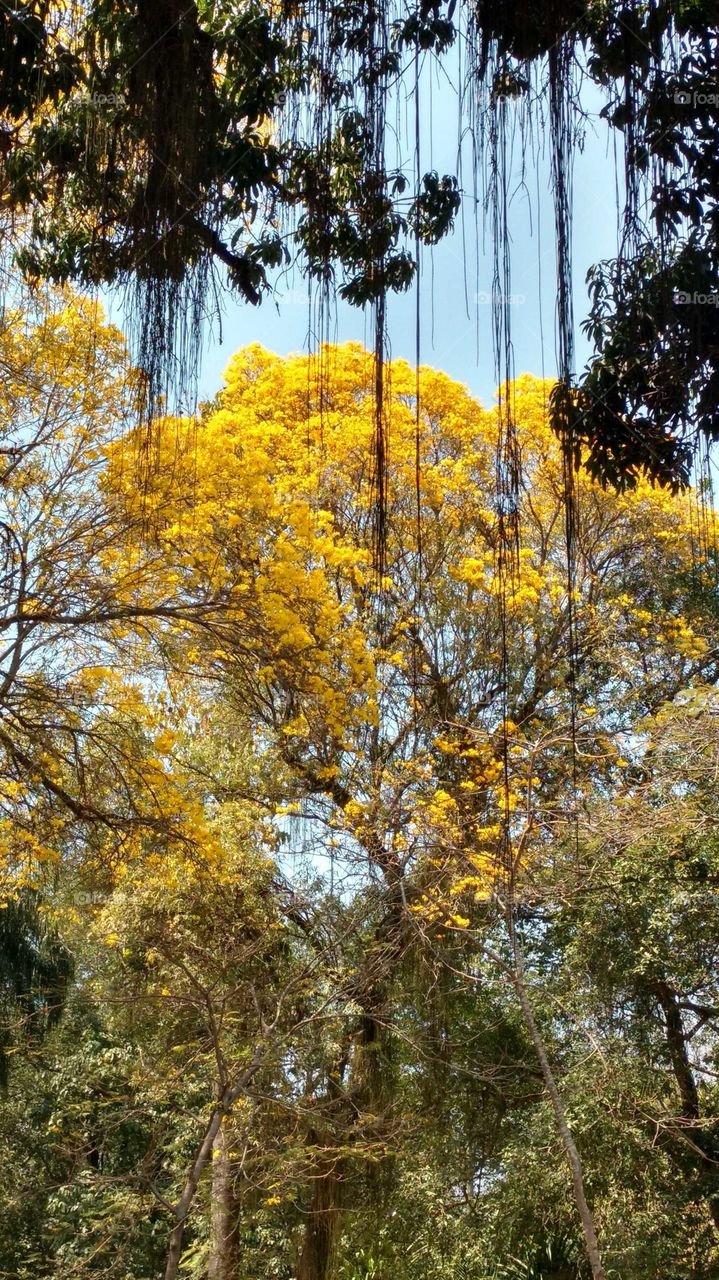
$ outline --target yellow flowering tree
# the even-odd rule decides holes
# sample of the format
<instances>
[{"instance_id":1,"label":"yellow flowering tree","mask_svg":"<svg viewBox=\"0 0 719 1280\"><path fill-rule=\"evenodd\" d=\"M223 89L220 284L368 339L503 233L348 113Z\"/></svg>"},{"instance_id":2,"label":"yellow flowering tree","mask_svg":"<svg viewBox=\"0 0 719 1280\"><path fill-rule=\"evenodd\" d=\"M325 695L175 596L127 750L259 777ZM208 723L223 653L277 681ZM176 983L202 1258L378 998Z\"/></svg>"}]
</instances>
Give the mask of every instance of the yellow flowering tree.
<instances>
[{"instance_id":1,"label":"yellow flowering tree","mask_svg":"<svg viewBox=\"0 0 719 1280\"><path fill-rule=\"evenodd\" d=\"M441 373L392 363L387 408L391 480L381 581L375 545L376 484L368 459L375 426L373 359L357 344L284 359L253 346L234 357L222 392L193 419L164 418L148 433L132 418L137 376L127 365L122 340L91 305L68 296L0 337L9 370L7 416L15 424L3 490L6 569L0 744L5 761L0 832L6 895L19 894L45 865L58 870L50 917L84 961L84 984L110 1029L136 1029L145 1053L127 1079L162 1108L186 1070L191 1095L182 1147L162 1166L159 1196L147 1180L126 1192L135 1209L154 1195L169 1240L168 1276L176 1274L183 1246L212 1249L197 1213L210 1183L218 1253L242 1183L233 1140L241 1135L255 1172L251 1214L293 1247L301 1280L328 1280L350 1188L361 1188L367 1167L384 1168L409 1131L394 1029L413 1068L439 971L472 987L479 974L515 991L559 1117L569 1134L522 973L517 921L565 892L567 834L591 792L612 795L630 778L646 714L715 674L718 623L711 608L714 520L693 494L674 496L643 482L630 496L605 492L580 471L576 486L571 575L566 568L563 459L548 425L549 383L522 376L509 395L523 480L515 510L497 473L499 416ZM248 1123L239 1103L254 1084L281 1098L282 1119L258 1093ZM302 872L288 854L306 854Z\"/></svg>"},{"instance_id":2,"label":"yellow flowering tree","mask_svg":"<svg viewBox=\"0 0 719 1280\"><path fill-rule=\"evenodd\" d=\"M158 593L154 560L143 544L141 510L131 525L127 508L103 483L109 445L125 437L136 422L140 374L130 366L122 333L105 321L100 305L63 291L22 301L4 313L0 326L0 410L5 428L0 460L0 764L0 896L15 894L72 849L83 856L124 857L142 833L189 839L194 820L171 773L169 723L184 716L182 694L173 695L165 680L161 630L177 613L176 593L166 581ZM206 617L218 602L196 597L182 606L185 626Z\"/></svg>"},{"instance_id":3,"label":"yellow flowering tree","mask_svg":"<svg viewBox=\"0 0 719 1280\"><path fill-rule=\"evenodd\" d=\"M194 420L169 419L157 425L156 464L142 493L132 478L133 437L112 449L106 484L125 504L131 525L145 511L147 553L158 566L154 592L176 591L178 602L221 594L222 603L205 635L171 625L168 640L177 668L215 693L228 729L250 725L258 757L271 762L281 833L294 841L293 813L301 815L302 846L336 891L368 895L358 961L346 990L360 1013L315 1084L316 1098L335 1117L319 1143L300 1270L313 1280L327 1276L338 1224L338 1188L349 1167L346 1136L364 1108L379 1117L379 1133L392 1131L392 1101L377 1069L392 1010L392 990L408 950L437 944L479 922L506 918L515 959L509 968L563 1133L590 1254L602 1274L578 1159L522 978L515 931L517 901L532 901L561 824L566 825L588 789L614 786L624 775L623 743L641 715L715 669L717 626L706 602L712 578L713 517L703 511L704 537L696 539L698 500L641 483L632 494L615 495L580 472L575 485L570 574L566 565L564 469L561 452L549 426L550 384L525 375L510 387L509 401L523 478L516 510L510 510L497 469L500 417L443 374L395 361L389 370L388 420L390 487L381 582L375 565L375 483L369 460L375 423L373 359L352 343L311 357L277 357L255 346L236 355L220 395Z\"/></svg>"},{"instance_id":4,"label":"yellow flowering tree","mask_svg":"<svg viewBox=\"0 0 719 1280\"><path fill-rule=\"evenodd\" d=\"M508 545L496 478L498 412L482 408L466 390L438 371L391 364L390 482L385 579L379 584L373 565L373 477L367 460L374 424L372 357L352 343L314 357L279 358L255 346L232 359L221 395L195 420L167 420L158 426L157 461L146 493L131 480L132 439L114 448L108 482L122 493L132 518L147 510L148 542L158 561L157 593L173 587L180 601L222 589L227 603L208 640L176 641L184 668L218 680L248 716L286 783L288 803L329 822L314 848L334 860L369 861L389 884L428 876L438 893L442 865L454 896L491 886L508 814L569 802L569 787L622 769L621 736L640 714L714 666L715 626L702 607L700 585L710 580L709 541L696 539L697 499L641 483L635 492L618 496L579 473L571 585L565 563L563 459L548 422L550 384L525 375L510 388L523 480L516 520L516 546Z\"/></svg>"}]
</instances>

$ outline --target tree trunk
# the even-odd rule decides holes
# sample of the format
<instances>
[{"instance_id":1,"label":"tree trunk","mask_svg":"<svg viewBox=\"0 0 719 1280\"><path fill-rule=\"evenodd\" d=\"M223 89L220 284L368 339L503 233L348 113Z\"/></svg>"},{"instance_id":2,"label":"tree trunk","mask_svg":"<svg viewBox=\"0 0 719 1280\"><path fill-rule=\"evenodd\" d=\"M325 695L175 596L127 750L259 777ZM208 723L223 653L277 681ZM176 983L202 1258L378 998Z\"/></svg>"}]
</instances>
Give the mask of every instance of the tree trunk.
<instances>
[{"instance_id":1,"label":"tree trunk","mask_svg":"<svg viewBox=\"0 0 719 1280\"><path fill-rule=\"evenodd\" d=\"M220 1112L216 1112L211 1119L191 1167L182 1196L175 1209L175 1224L170 1236L164 1280L176 1280L181 1257L185 1225L203 1172L211 1156L216 1135L222 1123L222 1116Z\"/></svg>"},{"instance_id":2,"label":"tree trunk","mask_svg":"<svg viewBox=\"0 0 719 1280\"><path fill-rule=\"evenodd\" d=\"M223 1116L237 1100L257 1072L265 1050L264 1042L260 1041L256 1046L250 1063L232 1087L226 1086L209 1121L190 1167L182 1194L174 1208L174 1225L170 1236L164 1280L177 1280L182 1251L185 1226L193 1205L201 1179L213 1152L215 1140L223 1122Z\"/></svg>"},{"instance_id":3,"label":"tree trunk","mask_svg":"<svg viewBox=\"0 0 719 1280\"><path fill-rule=\"evenodd\" d=\"M513 980L528 1031L537 1055L558 1128L570 1165L575 1201L583 1232L586 1251L592 1271L593 1280L606 1280L593 1217L586 1198L581 1160L571 1131L567 1122L562 1102L540 1032L536 1022L523 979L521 960L515 943L515 965Z\"/></svg>"},{"instance_id":4,"label":"tree trunk","mask_svg":"<svg viewBox=\"0 0 719 1280\"><path fill-rule=\"evenodd\" d=\"M682 1106L681 1118L684 1123L683 1132L688 1140L687 1147L691 1155L693 1166L699 1170L702 1197L706 1200L716 1230L719 1234L719 1165L716 1157L707 1147L707 1135L702 1128L698 1092L688 1053L681 1011L675 992L665 980L658 979L652 983L652 990L657 998L663 1014L667 1047Z\"/></svg>"},{"instance_id":5,"label":"tree trunk","mask_svg":"<svg viewBox=\"0 0 719 1280\"><path fill-rule=\"evenodd\" d=\"M337 1229L339 1220L338 1187L336 1159L330 1152L330 1161L320 1163L314 1180L310 1207L306 1225L303 1245L298 1268L298 1280L330 1280Z\"/></svg>"},{"instance_id":6,"label":"tree trunk","mask_svg":"<svg viewBox=\"0 0 719 1280\"><path fill-rule=\"evenodd\" d=\"M214 1140L211 1170L210 1249L207 1275L209 1280L234 1280L234 1273L236 1245L236 1207L233 1192L232 1171L228 1153L227 1120L220 1128Z\"/></svg>"}]
</instances>

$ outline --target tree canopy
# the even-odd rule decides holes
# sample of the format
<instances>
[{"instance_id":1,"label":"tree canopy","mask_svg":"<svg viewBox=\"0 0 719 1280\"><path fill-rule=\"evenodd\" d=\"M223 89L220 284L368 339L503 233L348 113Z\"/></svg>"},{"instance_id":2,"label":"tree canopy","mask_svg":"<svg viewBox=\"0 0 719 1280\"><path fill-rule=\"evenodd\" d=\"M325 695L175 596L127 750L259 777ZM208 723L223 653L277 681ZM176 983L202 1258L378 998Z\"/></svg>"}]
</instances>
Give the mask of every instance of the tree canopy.
<instances>
[{"instance_id":1,"label":"tree canopy","mask_svg":"<svg viewBox=\"0 0 719 1280\"><path fill-rule=\"evenodd\" d=\"M3 704L1 1011L7 1079L0 1101L0 1142L9 1176L0 1214L0 1270L17 1277L298 1277L302 1280L460 1274L475 1280L582 1280L590 1276L710 1280L717 1267L716 667L719 650L714 514L697 492L663 489L648 475L618 493L581 465L575 473L571 576L567 573L565 452L551 424L554 383L523 374L487 408L440 371L393 361L384 366L391 466L381 579L375 561L376 354L354 344L283 358L254 345L235 354L219 394L191 417L160 416L150 436L134 412L136 379L120 336L96 307L66 292L0 331L13 441L2 492L7 584ZM497 488L497 459L509 420L522 469L516 509Z\"/></svg>"}]
</instances>

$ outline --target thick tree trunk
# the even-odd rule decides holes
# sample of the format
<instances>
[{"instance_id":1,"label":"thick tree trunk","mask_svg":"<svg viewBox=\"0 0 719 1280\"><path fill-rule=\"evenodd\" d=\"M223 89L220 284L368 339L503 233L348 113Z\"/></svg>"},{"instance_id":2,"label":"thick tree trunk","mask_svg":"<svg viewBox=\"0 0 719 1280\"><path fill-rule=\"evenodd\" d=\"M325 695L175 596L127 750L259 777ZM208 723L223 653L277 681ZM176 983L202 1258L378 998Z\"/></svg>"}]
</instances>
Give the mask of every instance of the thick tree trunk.
<instances>
[{"instance_id":1,"label":"thick tree trunk","mask_svg":"<svg viewBox=\"0 0 719 1280\"><path fill-rule=\"evenodd\" d=\"M207 1275L209 1280L235 1280L234 1274L236 1258L236 1206L233 1191L232 1169L228 1154L227 1121L220 1128L214 1140L211 1170L210 1249Z\"/></svg>"},{"instance_id":2,"label":"thick tree trunk","mask_svg":"<svg viewBox=\"0 0 719 1280\"><path fill-rule=\"evenodd\" d=\"M339 1216L338 1193L339 1189L336 1165L336 1159L331 1161L319 1166L313 1184L311 1202L305 1229L304 1240L298 1268L298 1280L330 1280Z\"/></svg>"},{"instance_id":3,"label":"thick tree trunk","mask_svg":"<svg viewBox=\"0 0 719 1280\"><path fill-rule=\"evenodd\" d=\"M707 1150L707 1137L702 1126L697 1086L689 1058L681 1011L675 992L665 980L658 979L651 985L663 1013L667 1047L682 1106L683 1132L688 1140L687 1148L691 1155L692 1164L699 1170L702 1197L706 1200L715 1228L719 1234L719 1165L713 1152Z\"/></svg>"}]
</instances>

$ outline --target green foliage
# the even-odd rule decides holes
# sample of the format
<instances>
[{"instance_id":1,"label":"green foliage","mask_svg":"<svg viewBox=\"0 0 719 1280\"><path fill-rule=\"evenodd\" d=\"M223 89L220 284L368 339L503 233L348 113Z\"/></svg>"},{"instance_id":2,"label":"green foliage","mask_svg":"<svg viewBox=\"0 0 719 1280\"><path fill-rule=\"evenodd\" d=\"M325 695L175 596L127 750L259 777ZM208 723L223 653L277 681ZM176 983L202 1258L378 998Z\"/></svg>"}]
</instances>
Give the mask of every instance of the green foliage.
<instances>
[{"instance_id":1,"label":"green foliage","mask_svg":"<svg viewBox=\"0 0 719 1280\"><path fill-rule=\"evenodd\" d=\"M39 911L37 894L24 891L3 902L0 914L0 1088L7 1085L9 1054L18 1036L30 1044L39 1044L43 1036L60 1020L72 972L72 958L57 932L47 926Z\"/></svg>"}]
</instances>

